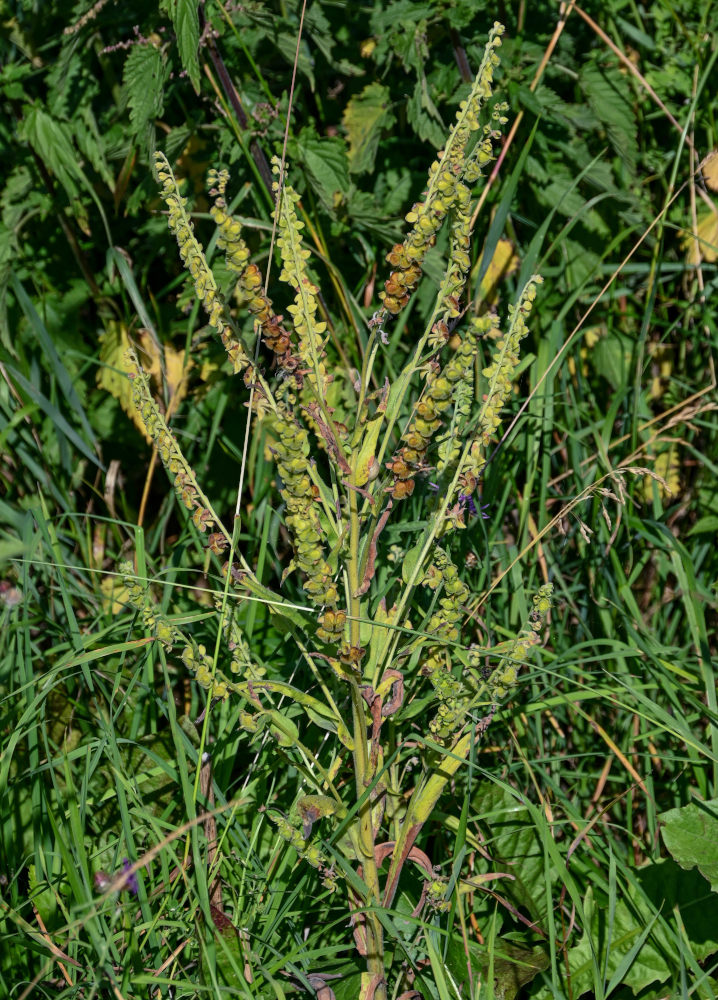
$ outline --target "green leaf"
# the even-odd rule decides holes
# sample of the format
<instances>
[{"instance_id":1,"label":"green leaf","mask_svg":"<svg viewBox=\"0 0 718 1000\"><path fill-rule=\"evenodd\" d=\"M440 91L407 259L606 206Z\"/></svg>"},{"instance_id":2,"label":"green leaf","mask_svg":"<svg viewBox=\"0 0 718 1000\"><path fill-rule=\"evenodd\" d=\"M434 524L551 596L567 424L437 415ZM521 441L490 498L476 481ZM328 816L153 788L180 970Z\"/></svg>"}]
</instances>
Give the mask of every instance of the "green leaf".
<instances>
[{"instance_id":1,"label":"green leaf","mask_svg":"<svg viewBox=\"0 0 718 1000\"><path fill-rule=\"evenodd\" d=\"M57 908L57 901L51 887L44 878L38 878L35 864L29 864L28 869L30 896L33 906L39 913L45 925L49 924L53 921Z\"/></svg>"},{"instance_id":2,"label":"green leaf","mask_svg":"<svg viewBox=\"0 0 718 1000\"><path fill-rule=\"evenodd\" d=\"M99 451L99 446L88 417L73 384L72 379L59 354L51 337L19 279L13 273L12 280L12 288L36 338L41 347L49 369L57 381L62 394L69 404L77 417L91 446Z\"/></svg>"},{"instance_id":3,"label":"green leaf","mask_svg":"<svg viewBox=\"0 0 718 1000\"><path fill-rule=\"evenodd\" d=\"M21 132L43 163L57 179L71 200L78 196L79 190L77 182L82 181L82 172L79 166L78 157L72 143L71 133L67 124L54 119L41 107L37 105L27 111Z\"/></svg>"},{"instance_id":4,"label":"green leaf","mask_svg":"<svg viewBox=\"0 0 718 1000\"><path fill-rule=\"evenodd\" d=\"M72 446L99 468L104 470L104 466L98 458L52 402L46 397L27 379L16 369L8 365L7 370L12 376L15 382L30 399L37 408L46 414L55 431L67 438Z\"/></svg>"},{"instance_id":5,"label":"green leaf","mask_svg":"<svg viewBox=\"0 0 718 1000\"><path fill-rule=\"evenodd\" d=\"M546 875L544 851L535 827L528 819L528 810L505 788L490 782L486 782L479 786L475 800L491 831L492 841L492 856L494 864L499 870L511 873L511 883L507 882L504 889L514 903L526 909L533 919L541 924L547 917Z\"/></svg>"},{"instance_id":6,"label":"green leaf","mask_svg":"<svg viewBox=\"0 0 718 1000\"><path fill-rule=\"evenodd\" d=\"M638 149L636 124L632 108L630 88L616 67L609 75L594 63L586 63L581 71L580 78L581 86L591 108L605 128L609 139L616 153L620 156L631 175L635 175Z\"/></svg>"},{"instance_id":7,"label":"green leaf","mask_svg":"<svg viewBox=\"0 0 718 1000\"><path fill-rule=\"evenodd\" d=\"M611 332L599 340L592 350L590 355L593 366L597 372L605 378L614 389L620 385L624 385L631 362L632 352L628 339L615 332Z\"/></svg>"},{"instance_id":8,"label":"green leaf","mask_svg":"<svg viewBox=\"0 0 718 1000\"><path fill-rule=\"evenodd\" d=\"M425 82L423 86L421 81L417 81L414 91L406 106L408 119L414 130L420 139L430 143L437 149L442 147L446 138L446 129L439 116L436 108L428 93Z\"/></svg>"},{"instance_id":9,"label":"green leaf","mask_svg":"<svg viewBox=\"0 0 718 1000\"><path fill-rule=\"evenodd\" d=\"M368 86L359 94L351 98L344 111L342 122L347 132L349 144L349 170L353 173L367 172L373 169L378 146L382 131L391 127L396 120L390 108L390 94L389 89L377 81Z\"/></svg>"},{"instance_id":10,"label":"green leaf","mask_svg":"<svg viewBox=\"0 0 718 1000\"><path fill-rule=\"evenodd\" d=\"M420 557L424 543L420 541L407 552L402 563L402 578L405 584L409 584L417 562Z\"/></svg>"},{"instance_id":11,"label":"green leaf","mask_svg":"<svg viewBox=\"0 0 718 1000\"><path fill-rule=\"evenodd\" d=\"M131 50L124 65L123 80L130 109L130 119L134 134L138 135L143 131L150 120L161 113L163 106L163 90L167 69L162 51L152 45L136 45Z\"/></svg>"},{"instance_id":12,"label":"green leaf","mask_svg":"<svg viewBox=\"0 0 718 1000\"><path fill-rule=\"evenodd\" d=\"M645 866L635 873L635 882L621 888L612 910L604 896L589 888L584 904L587 925L579 942L568 951L568 959L573 995L577 997L593 988L596 956L605 962L604 974L614 987L621 983L636 995L653 983L664 983L672 977L679 965L677 954L685 938L699 962L718 951L718 896L711 894L707 882L695 871L686 874L671 860ZM536 993L536 1000L546 1000L554 995L549 987L544 987ZM643 941L646 928L653 923L652 930ZM640 948L633 948L640 940Z\"/></svg>"},{"instance_id":13,"label":"green leaf","mask_svg":"<svg viewBox=\"0 0 718 1000\"><path fill-rule=\"evenodd\" d=\"M305 168L315 192L319 197L324 207L330 210L335 206L335 196L346 196L349 189L349 173L345 146L341 139L334 137L320 137L312 129L304 128L297 139L296 152L298 158Z\"/></svg>"},{"instance_id":14,"label":"green leaf","mask_svg":"<svg viewBox=\"0 0 718 1000\"><path fill-rule=\"evenodd\" d=\"M375 459L379 432L383 424L384 414L382 413L368 422L366 427L359 454L356 460L356 486L364 486L369 479L372 465Z\"/></svg>"},{"instance_id":15,"label":"green leaf","mask_svg":"<svg viewBox=\"0 0 718 1000\"><path fill-rule=\"evenodd\" d=\"M272 734L280 746L287 748L295 745L299 739L299 732L295 723L287 716L275 709L270 709L264 713L268 719Z\"/></svg>"},{"instance_id":16,"label":"green leaf","mask_svg":"<svg viewBox=\"0 0 718 1000\"><path fill-rule=\"evenodd\" d=\"M662 825L661 832L666 848L681 868L689 870L695 866L709 882L713 891L718 893L718 799L707 802L691 803L684 807L670 810L658 816Z\"/></svg>"},{"instance_id":17,"label":"green leaf","mask_svg":"<svg viewBox=\"0 0 718 1000\"><path fill-rule=\"evenodd\" d=\"M515 944L507 940L496 940L491 955L488 947L469 940L469 964L466 955L465 943L459 935L452 935L448 944L446 961L447 967L457 985L468 994L470 987L468 963L476 979L488 977L489 969L493 970L494 984L493 996L498 1000L513 1000L521 988L533 980L539 972L547 968L550 963L547 954L539 947L531 948Z\"/></svg>"},{"instance_id":18,"label":"green leaf","mask_svg":"<svg viewBox=\"0 0 718 1000\"><path fill-rule=\"evenodd\" d=\"M712 534L718 534L718 515L708 515L699 519L686 534L690 536L697 534L707 533Z\"/></svg>"},{"instance_id":19,"label":"green leaf","mask_svg":"<svg viewBox=\"0 0 718 1000\"><path fill-rule=\"evenodd\" d=\"M198 53L199 39L199 23L198 12L199 0L174 0L171 6L171 15L175 31L180 58L183 68L187 73L196 93L199 94L200 83Z\"/></svg>"}]
</instances>

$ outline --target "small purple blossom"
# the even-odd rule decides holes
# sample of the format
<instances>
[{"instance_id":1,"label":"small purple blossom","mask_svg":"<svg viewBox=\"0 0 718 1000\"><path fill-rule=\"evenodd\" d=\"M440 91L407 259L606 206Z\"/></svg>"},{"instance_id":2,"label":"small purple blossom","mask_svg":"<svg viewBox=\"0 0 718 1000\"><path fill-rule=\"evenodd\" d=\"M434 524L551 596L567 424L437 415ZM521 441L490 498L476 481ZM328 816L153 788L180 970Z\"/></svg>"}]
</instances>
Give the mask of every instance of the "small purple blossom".
<instances>
[{"instance_id":1,"label":"small purple blossom","mask_svg":"<svg viewBox=\"0 0 718 1000\"><path fill-rule=\"evenodd\" d=\"M468 511L471 516L476 516L478 512L473 498L468 494L459 494L458 501L463 508Z\"/></svg>"},{"instance_id":2,"label":"small purple blossom","mask_svg":"<svg viewBox=\"0 0 718 1000\"><path fill-rule=\"evenodd\" d=\"M137 896L139 892L139 886L136 872L132 872L130 873L125 886L128 891ZM130 872L132 866L128 858L123 858L123 872Z\"/></svg>"},{"instance_id":3,"label":"small purple blossom","mask_svg":"<svg viewBox=\"0 0 718 1000\"><path fill-rule=\"evenodd\" d=\"M485 520L489 519L490 515L485 512L490 505L487 503L477 508L476 504L472 496L468 494L460 494L458 498L459 503L464 509L468 511L471 516L481 516L481 518Z\"/></svg>"},{"instance_id":4,"label":"small purple blossom","mask_svg":"<svg viewBox=\"0 0 718 1000\"><path fill-rule=\"evenodd\" d=\"M461 510L468 511L470 516L479 516L485 520L490 519L490 515L485 512L490 506L488 503L477 508L477 506L472 496L469 494L460 493L458 497L458 505ZM439 484L429 481L427 484L430 491L435 493L439 491Z\"/></svg>"}]
</instances>

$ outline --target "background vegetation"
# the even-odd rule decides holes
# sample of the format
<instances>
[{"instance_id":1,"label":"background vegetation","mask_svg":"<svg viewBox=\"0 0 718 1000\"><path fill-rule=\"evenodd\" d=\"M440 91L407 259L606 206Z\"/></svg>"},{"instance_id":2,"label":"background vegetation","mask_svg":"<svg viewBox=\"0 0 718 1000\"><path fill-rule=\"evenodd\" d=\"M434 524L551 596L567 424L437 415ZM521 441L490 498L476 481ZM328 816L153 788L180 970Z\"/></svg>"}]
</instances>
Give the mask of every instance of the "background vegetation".
<instances>
[{"instance_id":1,"label":"background vegetation","mask_svg":"<svg viewBox=\"0 0 718 1000\"><path fill-rule=\"evenodd\" d=\"M533 270L544 276L504 437L482 480L486 518L472 519L460 547L477 641L493 644L517 633L540 583L553 580L556 600L548 643L445 798L421 845L448 881L448 910L412 921L419 878L397 897L392 949L423 997L707 996L718 993L718 713L715 678L718 518L714 300L717 278L716 8L713 2L504 3L495 8L472 0L348 4L315 0L306 11L286 151L324 301L335 364L358 368L389 251L477 68L492 21L507 25L496 96L510 104L509 136L488 181L475 189L478 208L468 294L505 308ZM298 775L290 756L281 767L239 726L241 702L225 701L211 716L211 771L198 755L204 697L178 658L165 658L130 608L117 565L133 551L163 610L202 636L219 580L132 416L119 367L128 338L140 344L175 432L216 507L232 518L241 466L247 400L208 329L178 260L149 164L161 148L185 183L197 230L212 255L215 236L204 185L209 166L231 169L233 209L244 221L255 262L267 268L272 207L267 163L283 144L301 12L295 2L42 3L3 3L0 42L0 435L0 823L0 993L10 996L281 996L331 987L337 999L359 996L359 974L345 908L318 892L316 876L277 835L258 807L273 802L290 809ZM287 539L266 440L254 435L247 458L239 544L263 582L277 587L287 560ZM389 333L382 363L389 378L402 367L434 297L447 251L440 241L426 262L427 280ZM286 642L260 604L250 605L243 623L254 657L275 664ZM406 549L400 523L386 539L385 561L401 566ZM423 519L431 498L428 486L417 489L406 524ZM126 861L139 885L106 890ZM215 830L199 819L209 801L220 807ZM284 593L299 599L291 576Z\"/></svg>"}]
</instances>

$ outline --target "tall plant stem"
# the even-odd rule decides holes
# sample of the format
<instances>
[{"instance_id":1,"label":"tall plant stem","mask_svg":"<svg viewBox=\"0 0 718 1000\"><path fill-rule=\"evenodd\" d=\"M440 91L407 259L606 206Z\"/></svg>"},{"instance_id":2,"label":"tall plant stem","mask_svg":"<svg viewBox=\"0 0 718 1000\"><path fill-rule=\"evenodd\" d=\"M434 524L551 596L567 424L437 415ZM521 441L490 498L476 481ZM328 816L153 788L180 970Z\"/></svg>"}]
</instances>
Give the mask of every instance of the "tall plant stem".
<instances>
[{"instance_id":1,"label":"tall plant stem","mask_svg":"<svg viewBox=\"0 0 718 1000\"><path fill-rule=\"evenodd\" d=\"M359 807L358 815L359 833L358 837L364 881L367 887L367 911L365 921L367 948L367 968L371 979L378 977L374 996L375 1000L386 1000L386 990L384 970L383 928L376 909L381 901L378 868L376 863L371 802L367 792L372 777L367 745L367 724L364 706L358 679L350 680L354 745L353 759L357 800ZM349 489L350 517L350 549L348 566L351 646L358 649L360 643L361 599L359 595L359 557L360 523L358 507L358 493L356 489Z\"/></svg>"}]
</instances>

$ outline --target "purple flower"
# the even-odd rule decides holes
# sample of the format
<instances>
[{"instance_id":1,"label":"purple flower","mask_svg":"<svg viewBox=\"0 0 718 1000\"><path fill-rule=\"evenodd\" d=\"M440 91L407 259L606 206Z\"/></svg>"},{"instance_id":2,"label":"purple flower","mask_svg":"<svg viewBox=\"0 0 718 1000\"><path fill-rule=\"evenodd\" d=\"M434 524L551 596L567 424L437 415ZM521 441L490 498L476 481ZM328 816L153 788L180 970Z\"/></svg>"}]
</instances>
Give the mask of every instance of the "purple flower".
<instances>
[{"instance_id":1,"label":"purple flower","mask_svg":"<svg viewBox=\"0 0 718 1000\"><path fill-rule=\"evenodd\" d=\"M134 895L137 896L139 891L138 881L136 872L131 872L124 887ZM128 858L123 858L123 871L128 872L131 870L132 866Z\"/></svg>"},{"instance_id":2,"label":"purple flower","mask_svg":"<svg viewBox=\"0 0 718 1000\"><path fill-rule=\"evenodd\" d=\"M459 503L464 509L468 511L471 516L481 516L482 519L489 519L490 515L485 512L489 506L489 503L485 504L478 508L472 496L468 494L460 494L458 498Z\"/></svg>"},{"instance_id":3,"label":"purple flower","mask_svg":"<svg viewBox=\"0 0 718 1000\"><path fill-rule=\"evenodd\" d=\"M468 512L470 516L481 516L482 519L486 520L490 519L490 515L484 512L491 506L487 503L477 508L476 504L472 496L469 494L460 493L458 497L458 504L460 509ZM431 492L438 492L440 487L436 482L429 481L427 485Z\"/></svg>"}]
</instances>

